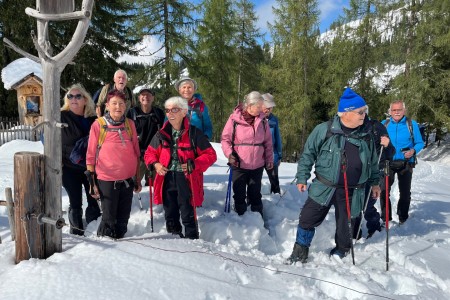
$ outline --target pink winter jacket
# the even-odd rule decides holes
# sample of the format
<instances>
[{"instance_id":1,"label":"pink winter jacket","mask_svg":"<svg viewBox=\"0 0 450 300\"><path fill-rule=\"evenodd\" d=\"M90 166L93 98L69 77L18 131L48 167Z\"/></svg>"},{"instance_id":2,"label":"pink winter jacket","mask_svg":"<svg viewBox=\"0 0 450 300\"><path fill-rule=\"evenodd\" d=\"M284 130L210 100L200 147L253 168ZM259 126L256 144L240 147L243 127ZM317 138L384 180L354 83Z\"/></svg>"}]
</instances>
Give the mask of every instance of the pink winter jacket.
<instances>
[{"instance_id":1,"label":"pink winter jacket","mask_svg":"<svg viewBox=\"0 0 450 300\"><path fill-rule=\"evenodd\" d=\"M238 154L240 161L240 168L244 169L253 170L264 166L268 163L273 161L273 149L272 138L269 126L262 113L256 118L253 126L249 125L242 116L242 106L238 105L230 116L223 130L221 138L221 144L224 155L228 158L232 152L232 137L234 128L235 128L234 147L235 152ZM235 122L237 126L233 126Z\"/></svg>"},{"instance_id":2,"label":"pink winter jacket","mask_svg":"<svg viewBox=\"0 0 450 300\"><path fill-rule=\"evenodd\" d=\"M127 179L136 175L137 168L137 164L140 154L138 139L135 126L133 121L129 120L130 125L132 132L132 138L130 138L126 130L121 131L124 141L121 140L118 132L110 131L106 133L105 139L99 151L97 161L96 156L98 142L98 138L100 131L100 125L98 121L95 121L92 125L90 131L86 160L86 165L95 165L95 170L98 179L106 181L114 181ZM108 125L108 127L115 128L113 127L119 128L124 127L124 125L116 126Z\"/></svg>"}]
</instances>

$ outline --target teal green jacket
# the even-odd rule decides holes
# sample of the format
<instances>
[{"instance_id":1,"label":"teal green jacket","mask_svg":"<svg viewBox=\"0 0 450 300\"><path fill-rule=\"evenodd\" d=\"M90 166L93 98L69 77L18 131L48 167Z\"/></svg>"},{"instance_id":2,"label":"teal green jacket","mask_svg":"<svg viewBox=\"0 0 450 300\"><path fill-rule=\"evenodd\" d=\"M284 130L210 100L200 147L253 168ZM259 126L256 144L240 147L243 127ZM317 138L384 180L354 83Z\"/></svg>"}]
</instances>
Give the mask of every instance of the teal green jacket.
<instances>
[{"instance_id":1,"label":"teal green jacket","mask_svg":"<svg viewBox=\"0 0 450 300\"><path fill-rule=\"evenodd\" d=\"M357 185L369 184L374 186L379 184L379 176L378 159L374 142L372 138L364 140L363 137L371 134L368 132L364 132L361 126L356 129L349 137L345 137L341 128L339 116L335 116L330 130L333 135L327 139L328 124L325 122L316 126L307 139L303 152L298 163L297 174L296 173L297 184L307 184L307 180L311 177L311 171L313 166L315 166L315 173L337 186L342 168L341 164L342 160L342 154L346 138L353 144L359 147L359 154L362 164L362 171ZM308 192L311 199L324 206L328 205L331 200L336 188L325 184L314 178L309 188ZM365 194L365 188L363 186L359 188L354 188L353 195L351 202L351 211L352 217L357 216L363 209ZM351 161L351 156L346 158Z\"/></svg>"}]
</instances>

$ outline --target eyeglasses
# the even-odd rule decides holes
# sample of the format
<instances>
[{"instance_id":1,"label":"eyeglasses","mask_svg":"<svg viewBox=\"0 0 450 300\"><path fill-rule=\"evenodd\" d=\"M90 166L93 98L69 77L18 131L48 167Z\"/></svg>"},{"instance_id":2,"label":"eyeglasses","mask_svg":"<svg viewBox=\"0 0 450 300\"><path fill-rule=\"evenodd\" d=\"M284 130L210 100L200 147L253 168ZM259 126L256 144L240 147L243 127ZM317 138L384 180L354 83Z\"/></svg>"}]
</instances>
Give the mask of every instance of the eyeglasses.
<instances>
[{"instance_id":1,"label":"eyeglasses","mask_svg":"<svg viewBox=\"0 0 450 300\"><path fill-rule=\"evenodd\" d=\"M74 99L79 100L83 98L83 95L81 94L77 94L75 95L71 94L67 94L67 98L71 100L72 98L76 98Z\"/></svg>"},{"instance_id":2,"label":"eyeglasses","mask_svg":"<svg viewBox=\"0 0 450 300\"><path fill-rule=\"evenodd\" d=\"M358 111L352 111L352 112L357 114L360 115L367 114L367 110L365 108L364 110Z\"/></svg>"},{"instance_id":3,"label":"eyeglasses","mask_svg":"<svg viewBox=\"0 0 450 300\"><path fill-rule=\"evenodd\" d=\"M167 114L171 112L173 113L177 113L183 109L176 107L169 109L166 108L165 111L166 115Z\"/></svg>"}]
</instances>

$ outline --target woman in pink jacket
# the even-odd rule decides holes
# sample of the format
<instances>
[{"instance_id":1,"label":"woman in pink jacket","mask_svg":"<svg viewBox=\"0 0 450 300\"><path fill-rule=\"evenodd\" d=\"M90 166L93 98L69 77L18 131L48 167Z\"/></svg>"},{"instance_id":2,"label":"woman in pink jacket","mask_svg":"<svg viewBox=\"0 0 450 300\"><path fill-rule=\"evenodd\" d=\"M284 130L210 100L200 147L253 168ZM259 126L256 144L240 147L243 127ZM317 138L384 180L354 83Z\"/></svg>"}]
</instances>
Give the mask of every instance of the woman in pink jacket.
<instances>
[{"instance_id":1,"label":"woman in pink jacket","mask_svg":"<svg viewBox=\"0 0 450 300\"><path fill-rule=\"evenodd\" d=\"M127 231L127 226L130 215L133 194L133 190L138 193L142 187L140 181L133 178L140 178L139 173L140 153L136 129L133 121L125 118L126 104L126 95L116 89L108 93L106 103L107 112L91 125L86 161L88 176L91 186L91 195L95 198L101 200L102 220L97 231L97 236L108 236L114 238L122 238ZM100 134L103 134L104 140L98 148ZM106 121L104 127L100 126L101 117Z\"/></svg>"},{"instance_id":2,"label":"woman in pink jacket","mask_svg":"<svg viewBox=\"0 0 450 300\"><path fill-rule=\"evenodd\" d=\"M222 132L221 143L224 154L228 159L232 170L233 196L235 204L234 209L239 215L243 215L246 211L249 205L251 210L263 214L263 205L261 199L261 181L264 168L273 169L273 149L271 132L266 120L262 111L263 98L259 92L254 91L245 96L244 103L238 105L230 116Z\"/></svg>"}]
</instances>

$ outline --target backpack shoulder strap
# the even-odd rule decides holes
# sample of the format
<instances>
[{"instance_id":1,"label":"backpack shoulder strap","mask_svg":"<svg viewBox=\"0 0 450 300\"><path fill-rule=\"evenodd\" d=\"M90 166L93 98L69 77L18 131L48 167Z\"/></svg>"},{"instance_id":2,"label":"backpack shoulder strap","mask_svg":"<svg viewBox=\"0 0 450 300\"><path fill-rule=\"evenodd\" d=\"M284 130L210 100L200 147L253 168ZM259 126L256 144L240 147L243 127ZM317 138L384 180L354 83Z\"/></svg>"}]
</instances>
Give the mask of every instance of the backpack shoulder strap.
<instances>
[{"instance_id":1,"label":"backpack shoulder strap","mask_svg":"<svg viewBox=\"0 0 450 300\"><path fill-rule=\"evenodd\" d=\"M327 130L325 138L325 140L329 139L333 134L331 131L332 121L331 119L327 121Z\"/></svg>"},{"instance_id":2,"label":"backpack shoulder strap","mask_svg":"<svg viewBox=\"0 0 450 300\"><path fill-rule=\"evenodd\" d=\"M233 129L231 141L232 149L234 152L235 139L236 127L238 124L237 122L233 120Z\"/></svg>"},{"instance_id":3,"label":"backpack shoulder strap","mask_svg":"<svg viewBox=\"0 0 450 300\"><path fill-rule=\"evenodd\" d=\"M412 122L410 118L406 117L407 124L410 135L411 140L413 143L414 145L414 136Z\"/></svg>"},{"instance_id":4,"label":"backpack shoulder strap","mask_svg":"<svg viewBox=\"0 0 450 300\"><path fill-rule=\"evenodd\" d=\"M108 126L105 118L104 117L101 117L97 118L97 121L100 125L100 130L98 138L97 148L100 148L104 141L106 136L107 128Z\"/></svg>"},{"instance_id":5,"label":"backpack shoulder strap","mask_svg":"<svg viewBox=\"0 0 450 300\"><path fill-rule=\"evenodd\" d=\"M125 118L125 128L130 138L131 141L133 137L132 132L131 126L129 121L131 120L129 118Z\"/></svg>"}]
</instances>

